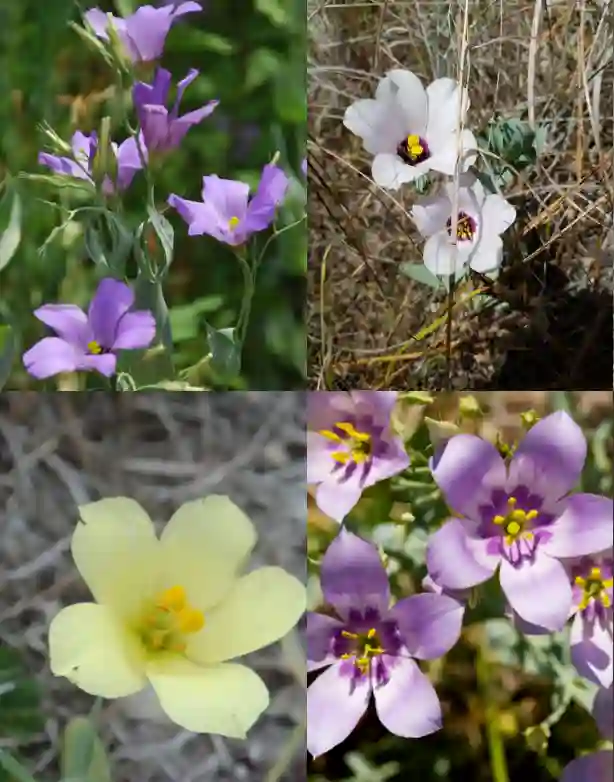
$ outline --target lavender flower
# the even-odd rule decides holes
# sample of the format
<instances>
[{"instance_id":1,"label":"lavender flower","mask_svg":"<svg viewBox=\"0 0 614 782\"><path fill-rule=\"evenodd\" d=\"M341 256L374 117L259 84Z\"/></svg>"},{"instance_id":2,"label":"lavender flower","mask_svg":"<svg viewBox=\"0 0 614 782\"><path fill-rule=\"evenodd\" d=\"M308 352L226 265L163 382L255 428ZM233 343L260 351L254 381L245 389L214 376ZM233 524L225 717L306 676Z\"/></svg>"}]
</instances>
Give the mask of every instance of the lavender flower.
<instances>
[{"instance_id":1,"label":"lavender flower","mask_svg":"<svg viewBox=\"0 0 614 782\"><path fill-rule=\"evenodd\" d=\"M579 426L564 412L557 412L544 418L529 430L507 465L493 444L475 436L464 433L451 438L433 463L433 475L449 505L457 515L431 536L427 549L427 567L434 581L446 589L463 589L488 580L498 568L501 586L513 610L525 621L552 631L561 629L570 614L572 599L571 585L561 558L584 556L611 548L613 543L613 506L612 499L592 494L568 494L580 477L586 455L586 441Z\"/></svg>"},{"instance_id":2,"label":"lavender flower","mask_svg":"<svg viewBox=\"0 0 614 782\"><path fill-rule=\"evenodd\" d=\"M91 302L87 316L78 306L61 304L41 306L34 313L35 317L54 330L59 336L43 338L24 354L23 359L26 370L36 378L43 379L62 372L95 371L108 377L115 373L117 359L116 352L123 349L139 349L148 347L154 339L156 331L155 319L150 311L140 311L128 312L134 303L134 294L129 286L113 279L107 278L102 280Z\"/></svg>"},{"instance_id":3,"label":"lavender flower","mask_svg":"<svg viewBox=\"0 0 614 782\"><path fill-rule=\"evenodd\" d=\"M38 162L59 174L85 180L94 185L92 174L94 159L98 150L98 140L96 132L89 136L77 130L73 136L71 142L73 153L73 158L56 156L48 153L39 153ZM137 171L143 167L135 138L130 137L119 145L112 143L111 147L117 161L117 174L113 182L108 176L103 180L102 187L103 192L108 195L114 193L115 189L124 190L130 185ZM141 146L143 150L145 162L147 160L147 151L141 135Z\"/></svg>"},{"instance_id":4,"label":"lavender flower","mask_svg":"<svg viewBox=\"0 0 614 782\"><path fill-rule=\"evenodd\" d=\"M158 67L152 85L137 81L133 88L133 98L146 146L150 153L157 152L164 152L177 147L191 126L199 123L213 112L220 101L215 100L198 109L178 117L179 105L186 87L198 76L199 70L191 69L186 77L178 83L175 103L170 111L166 109L166 104L172 77L170 71Z\"/></svg>"},{"instance_id":5,"label":"lavender flower","mask_svg":"<svg viewBox=\"0 0 614 782\"><path fill-rule=\"evenodd\" d=\"M309 687L307 693L307 748L314 757L325 753L349 735L365 712L373 694L378 718L387 729L399 736L417 738L437 731L441 726L441 708L436 692L413 658L430 659L442 656L457 642L462 627L457 601L446 596L431 594L421 594L402 599L391 607L388 578L375 546L343 529L322 558L321 581L325 601L335 609L337 617L313 613L307 615L307 648L308 670L317 670L329 666Z\"/></svg>"},{"instance_id":6,"label":"lavender flower","mask_svg":"<svg viewBox=\"0 0 614 782\"><path fill-rule=\"evenodd\" d=\"M272 164L267 164L264 168L258 188L253 197L249 199L249 185L238 181L222 179L215 175L203 177L202 202L190 201L173 194L169 196L168 203L176 209L189 226L188 235L198 235L207 234L221 241L233 246L244 244L252 233L264 230L273 222L276 209L284 197L289 181L283 170Z\"/></svg>"},{"instance_id":7,"label":"lavender flower","mask_svg":"<svg viewBox=\"0 0 614 782\"><path fill-rule=\"evenodd\" d=\"M574 760L564 769L560 782L610 782L614 777L614 752L610 750L602 750L597 752L588 754ZM613 689L611 684L607 689L599 689L593 707L593 715L603 737L611 742L614 738L614 712Z\"/></svg>"},{"instance_id":8,"label":"lavender flower","mask_svg":"<svg viewBox=\"0 0 614 782\"><path fill-rule=\"evenodd\" d=\"M167 5L157 8L150 5L140 6L135 13L125 18L118 17L108 14L97 8L90 9L85 15L85 19L92 28L96 36L104 40L109 40L108 27L110 18L128 55L133 62L148 61L155 60L161 56L166 38L171 27L177 18L188 13L202 11L201 3L189 1L174 5Z\"/></svg>"},{"instance_id":9,"label":"lavender flower","mask_svg":"<svg viewBox=\"0 0 614 782\"><path fill-rule=\"evenodd\" d=\"M308 428L307 479L309 484L317 484L316 503L325 514L340 522L358 501L364 489L407 468L410 462L402 441L391 428L391 416L397 397L397 391L353 391L351 392L310 392L308 400Z\"/></svg>"}]
</instances>

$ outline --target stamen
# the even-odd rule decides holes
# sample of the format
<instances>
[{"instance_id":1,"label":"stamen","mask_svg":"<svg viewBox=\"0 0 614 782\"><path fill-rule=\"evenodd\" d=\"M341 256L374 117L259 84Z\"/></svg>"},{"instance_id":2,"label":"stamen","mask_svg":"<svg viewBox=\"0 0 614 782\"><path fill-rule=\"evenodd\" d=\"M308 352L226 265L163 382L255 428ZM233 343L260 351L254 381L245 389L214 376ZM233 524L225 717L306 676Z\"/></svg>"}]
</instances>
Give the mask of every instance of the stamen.
<instances>
[{"instance_id":1,"label":"stamen","mask_svg":"<svg viewBox=\"0 0 614 782\"><path fill-rule=\"evenodd\" d=\"M233 229L238 225L240 221L239 217L235 216L232 216L229 221L228 224L229 228Z\"/></svg>"},{"instance_id":2,"label":"stamen","mask_svg":"<svg viewBox=\"0 0 614 782\"><path fill-rule=\"evenodd\" d=\"M97 341L93 340L87 343L87 348L90 354L98 355L102 353L103 349Z\"/></svg>"},{"instance_id":3,"label":"stamen","mask_svg":"<svg viewBox=\"0 0 614 782\"><path fill-rule=\"evenodd\" d=\"M156 603L157 606L172 611L181 611L186 605L187 599L186 592L183 586L178 585L170 588L161 593Z\"/></svg>"}]
</instances>

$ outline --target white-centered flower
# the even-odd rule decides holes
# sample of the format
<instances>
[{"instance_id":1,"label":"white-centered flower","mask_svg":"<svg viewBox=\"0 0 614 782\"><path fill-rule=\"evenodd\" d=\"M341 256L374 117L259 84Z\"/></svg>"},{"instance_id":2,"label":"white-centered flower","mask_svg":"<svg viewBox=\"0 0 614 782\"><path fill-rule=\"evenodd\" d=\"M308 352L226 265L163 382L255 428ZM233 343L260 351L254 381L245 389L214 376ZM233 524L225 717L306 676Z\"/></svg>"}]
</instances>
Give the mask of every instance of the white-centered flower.
<instances>
[{"instance_id":1,"label":"white-centered flower","mask_svg":"<svg viewBox=\"0 0 614 782\"><path fill-rule=\"evenodd\" d=\"M479 180L471 175L463 175L458 191L457 206L456 246L452 234L452 214L455 186L453 182L447 183L439 194L421 199L413 207L411 215L421 234L427 238L423 252L424 264L434 274L444 276L457 275L468 265L477 272L488 273L498 268L502 259L502 245L501 234L515 221L516 209L498 194L487 194Z\"/></svg>"},{"instance_id":2,"label":"white-centered flower","mask_svg":"<svg viewBox=\"0 0 614 782\"><path fill-rule=\"evenodd\" d=\"M469 103L467 91L451 78L438 78L425 89L417 76L410 71L397 69L389 72L379 83L374 99L361 99L348 107L344 116L344 125L363 140L364 149L375 155L372 165L372 175L375 182L383 188L397 189L404 183L411 182L431 170L453 176L460 153L460 172L465 171L476 159L477 141L469 129L459 132L458 123L464 123Z\"/></svg>"},{"instance_id":3,"label":"white-centered flower","mask_svg":"<svg viewBox=\"0 0 614 782\"><path fill-rule=\"evenodd\" d=\"M258 675L246 666L228 661L277 641L297 623L306 607L306 587L279 567L265 567L240 575L257 538L254 527L244 513L226 497L214 496L184 504L174 513L159 539L146 512L133 500L122 497L102 500L80 507L81 520L74 533L71 545L73 557L96 602L80 603L62 609L52 621L49 632L50 668L55 675L64 676L88 693L110 699L135 694L150 684L169 719L189 730L242 738L269 703L268 689Z\"/></svg>"}]
</instances>

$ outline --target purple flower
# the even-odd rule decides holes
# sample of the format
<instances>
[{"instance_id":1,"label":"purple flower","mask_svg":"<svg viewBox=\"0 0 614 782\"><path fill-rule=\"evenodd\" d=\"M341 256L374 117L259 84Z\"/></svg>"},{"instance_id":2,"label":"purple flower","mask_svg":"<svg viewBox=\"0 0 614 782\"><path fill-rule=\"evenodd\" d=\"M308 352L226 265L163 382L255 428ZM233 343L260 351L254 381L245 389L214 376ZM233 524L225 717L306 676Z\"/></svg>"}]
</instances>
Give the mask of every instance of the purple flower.
<instances>
[{"instance_id":1,"label":"purple flower","mask_svg":"<svg viewBox=\"0 0 614 782\"><path fill-rule=\"evenodd\" d=\"M249 186L245 183L233 180L222 179L215 175L203 177L202 202L190 201L173 194L169 196L168 203L176 209L189 226L188 235L198 235L207 234L234 247L245 243L251 234L266 229L273 221L276 209L284 197L289 181L283 170L272 164L267 164L264 168L258 188L253 197L249 199Z\"/></svg>"},{"instance_id":2,"label":"purple flower","mask_svg":"<svg viewBox=\"0 0 614 782\"><path fill-rule=\"evenodd\" d=\"M122 42L130 58L134 62L155 60L161 56L167 34L175 20L182 15L203 10L200 3L190 1L177 4L164 6L157 8L150 5L140 6L135 13L125 18L117 17L107 14L96 7L86 12L85 19L92 28L96 36L104 40L110 39L107 30L110 16L119 38Z\"/></svg>"},{"instance_id":3,"label":"purple flower","mask_svg":"<svg viewBox=\"0 0 614 782\"><path fill-rule=\"evenodd\" d=\"M611 782L614 777L614 752L610 750L602 750L597 752L588 754L574 760L564 769L560 782ZM614 737L614 712L613 691L612 684L606 689L599 689L593 707L593 714L602 735L605 739L612 741Z\"/></svg>"},{"instance_id":4,"label":"purple flower","mask_svg":"<svg viewBox=\"0 0 614 782\"><path fill-rule=\"evenodd\" d=\"M94 160L98 150L98 141L96 132L89 136L77 130L73 136L71 142L73 153L73 159L40 152L37 161L59 174L85 180L93 184L92 172ZM130 137L119 145L113 142L111 146L117 161L117 175L114 182L107 176L104 180L102 186L103 192L108 195L114 193L115 189L124 190L130 185L137 171L141 169L142 165L135 137ZM145 160L147 160L147 151L141 135L141 143Z\"/></svg>"},{"instance_id":5,"label":"purple flower","mask_svg":"<svg viewBox=\"0 0 614 782\"><path fill-rule=\"evenodd\" d=\"M492 576L498 567L501 586L513 610L525 621L552 631L561 629L571 612L572 592L567 572L560 559L587 555L611 548L613 543L613 504L610 498L589 494L568 494L579 480L585 459L587 446L580 427L564 412L557 412L544 418L529 430L507 465L493 444L475 436L464 433L451 438L433 463L433 476L457 518L452 518L431 536L427 549L427 567L433 580L446 589L463 589L483 582Z\"/></svg>"},{"instance_id":6,"label":"purple flower","mask_svg":"<svg viewBox=\"0 0 614 782\"><path fill-rule=\"evenodd\" d=\"M323 513L340 522L358 501L364 489L407 468L410 462L401 438L396 435L391 426L391 416L397 397L397 391L353 391L351 392L310 392L308 399L307 470L308 483L317 484L316 503Z\"/></svg>"},{"instance_id":7,"label":"purple flower","mask_svg":"<svg viewBox=\"0 0 614 782\"><path fill-rule=\"evenodd\" d=\"M201 108L178 117L179 105L186 87L198 76L199 70L191 69L186 77L178 83L175 103L170 111L166 109L166 104L172 77L170 71L158 67L152 85L137 81L133 88L133 98L146 146L150 153L167 151L178 146L190 127L200 122L212 113L220 101L214 100Z\"/></svg>"},{"instance_id":8,"label":"purple flower","mask_svg":"<svg viewBox=\"0 0 614 782\"><path fill-rule=\"evenodd\" d=\"M419 594L401 600L391 607L388 578L375 546L343 529L322 558L321 581L325 601L335 609L337 617L309 612L307 618L307 649L308 671L329 667L309 687L307 693L307 749L314 757L325 753L349 735L365 712L373 693L378 718L388 730L400 736L417 738L437 731L441 726L441 708L436 692L413 658L432 659L442 656L457 642L461 629L461 619L457 602L446 596L431 594Z\"/></svg>"},{"instance_id":9,"label":"purple flower","mask_svg":"<svg viewBox=\"0 0 614 782\"><path fill-rule=\"evenodd\" d=\"M62 372L87 371L96 371L108 377L114 374L116 367L116 352L123 349L140 349L148 347L155 338L156 328L155 319L150 311L129 311L134 303L134 294L128 285L107 277L101 281L90 305L87 315L76 305L43 305L34 312L35 317L54 330L59 336L45 337L24 354L23 359L27 371L37 378L43 379Z\"/></svg>"}]
</instances>

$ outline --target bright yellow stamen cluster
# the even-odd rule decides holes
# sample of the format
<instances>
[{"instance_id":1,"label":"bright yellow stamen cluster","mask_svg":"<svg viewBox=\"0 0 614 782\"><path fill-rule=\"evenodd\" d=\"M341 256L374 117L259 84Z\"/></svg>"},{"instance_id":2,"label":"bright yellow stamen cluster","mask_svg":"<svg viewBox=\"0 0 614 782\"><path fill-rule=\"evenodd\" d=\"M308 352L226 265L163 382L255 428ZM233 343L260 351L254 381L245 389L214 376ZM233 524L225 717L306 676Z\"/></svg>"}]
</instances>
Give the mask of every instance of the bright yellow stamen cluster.
<instances>
[{"instance_id":1,"label":"bright yellow stamen cluster","mask_svg":"<svg viewBox=\"0 0 614 782\"><path fill-rule=\"evenodd\" d=\"M579 606L580 611L587 608L591 600L599 600L605 608L609 608L613 605L610 596L605 590L614 587L614 579L604 579L600 567L592 567L589 574L586 578L578 575L575 579L575 584L581 587L584 591L583 597Z\"/></svg>"},{"instance_id":2,"label":"bright yellow stamen cluster","mask_svg":"<svg viewBox=\"0 0 614 782\"><path fill-rule=\"evenodd\" d=\"M465 240L470 240L473 236L473 232L470 219L468 216L464 216L457 220L457 227L456 231L458 239Z\"/></svg>"},{"instance_id":3,"label":"bright yellow stamen cluster","mask_svg":"<svg viewBox=\"0 0 614 782\"><path fill-rule=\"evenodd\" d=\"M102 353L102 348L98 342L94 340L87 342L87 347L90 354L94 354L97 355Z\"/></svg>"},{"instance_id":4,"label":"bright yellow stamen cluster","mask_svg":"<svg viewBox=\"0 0 614 782\"><path fill-rule=\"evenodd\" d=\"M420 141L420 137L416 134L412 134L407 137L406 146L408 155L412 158L417 158L421 156L424 152L424 148Z\"/></svg>"},{"instance_id":5,"label":"bright yellow stamen cluster","mask_svg":"<svg viewBox=\"0 0 614 782\"><path fill-rule=\"evenodd\" d=\"M533 537L533 533L525 530L526 526L539 515L538 510L523 511L525 510L516 509L517 501L516 497L509 497L507 501L509 510L505 516L496 514L493 518L493 523L502 526L505 532L505 541L508 546L512 544L518 537L522 536L530 541Z\"/></svg>"},{"instance_id":6,"label":"bright yellow stamen cluster","mask_svg":"<svg viewBox=\"0 0 614 782\"><path fill-rule=\"evenodd\" d=\"M202 612L188 605L185 589L179 585L168 588L158 596L154 604L146 614L140 630L141 639L148 650L153 651L168 651L183 652L186 648L185 635L197 632L203 628L205 622Z\"/></svg>"},{"instance_id":7,"label":"bright yellow stamen cluster","mask_svg":"<svg viewBox=\"0 0 614 782\"><path fill-rule=\"evenodd\" d=\"M240 221L239 217L235 216L232 216L228 222L229 228L233 229L238 225Z\"/></svg>"},{"instance_id":8,"label":"bright yellow stamen cluster","mask_svg":"<svg viewBox=\"0 0 614 782\"><path fill-rule=\"evenodd\" d=\"M359 464L367 461L371 454L372 445L371 440L371 435L367 433L358 431L351 423L341 422L334 425L346 435L345 439L331 430L320 430L319 434L337 443L349 445L349 450L345 450L335 451L331 453L332 458L337 462L341 464L345 464L351 461Z\"/></svg>"},{"instance_id":9,"label":"bright yellow stamen cluster","mask_svg":"<svg viewBox=\"0 0 614 782\"><path fill-rule=\"evenodd\" d=\"M349 659L354 658L354 666L363 674L368 673L370 666L372 657L382 654L386 651L379 645L376 629L372 628L364 636L346 631L342 631L342 636L356 642L356 653L346 653L341 655L341 659Z\"/></svg>"}]
</instances>

